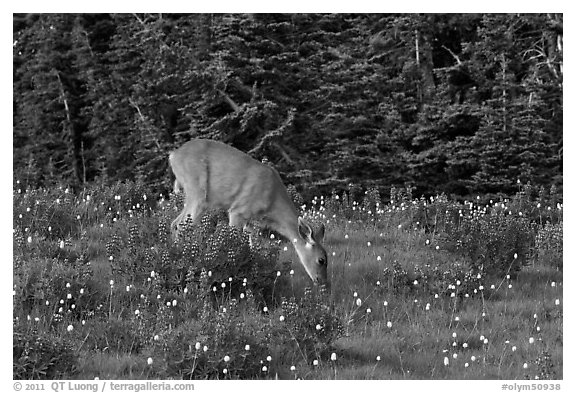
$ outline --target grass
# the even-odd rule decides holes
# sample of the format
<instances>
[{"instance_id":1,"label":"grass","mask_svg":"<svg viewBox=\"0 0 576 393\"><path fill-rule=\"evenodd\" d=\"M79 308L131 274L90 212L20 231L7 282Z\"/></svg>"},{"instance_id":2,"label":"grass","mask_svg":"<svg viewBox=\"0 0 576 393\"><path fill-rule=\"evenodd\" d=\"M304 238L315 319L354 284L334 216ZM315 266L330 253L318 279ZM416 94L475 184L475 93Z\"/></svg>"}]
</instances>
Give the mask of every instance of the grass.
<instances>
[{"instance_id":1,"label":"grass","mask_svg":"<svg viewBox=\"0 0 576 393\"><path fill-rule=\"evenodd\" d=\"M462 210L463 205L440 198L426 205L420 200L394 200L386 205L369 200L356 204L333 198L304 212L308 219L327 223L325 246L329 254L330 290L306 289L311 285L293 250L275 242L263 240L257 250L250 250L242 237L213 216L189 228L188 243L173 245L165 226L178 211L178 202L155 200L140 186L122 185L75 197L62 190L14 190L14 378L121 379L193 378L310 379L563 379L563 328L561 207L547 211L542 199L531 201L521 193L506 205L518 220L499 213L480 213L480 206L465 205L471 212L458 224L436 219L433 230L425 229L419 214L424 206L431 212ZM487 222L495 231L466 239L473 222ZM539 206L531 221L529 206ZM519 198L523 213L514 210Z\"/></svg>"}]
</instances>

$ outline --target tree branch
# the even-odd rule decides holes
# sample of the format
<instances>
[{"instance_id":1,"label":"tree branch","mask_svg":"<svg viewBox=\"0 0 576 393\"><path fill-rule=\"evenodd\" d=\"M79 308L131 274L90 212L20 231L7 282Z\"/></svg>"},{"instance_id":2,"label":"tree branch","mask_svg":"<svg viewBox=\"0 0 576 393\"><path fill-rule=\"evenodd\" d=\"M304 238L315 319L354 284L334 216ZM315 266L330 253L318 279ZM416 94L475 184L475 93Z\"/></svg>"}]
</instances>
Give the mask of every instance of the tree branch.
<instances>
[{"instance_id":1,"label":"tree branch","mask_svg":"<svg viewBox=\"0 0 576 393\"><path fill-rule=\"evenodd\" d=\"M458 56L451 50L444 45L441 46L441 47L450 53L456 61L458 65L462 64L462 63Z\"/></svg>"}]
</instances>

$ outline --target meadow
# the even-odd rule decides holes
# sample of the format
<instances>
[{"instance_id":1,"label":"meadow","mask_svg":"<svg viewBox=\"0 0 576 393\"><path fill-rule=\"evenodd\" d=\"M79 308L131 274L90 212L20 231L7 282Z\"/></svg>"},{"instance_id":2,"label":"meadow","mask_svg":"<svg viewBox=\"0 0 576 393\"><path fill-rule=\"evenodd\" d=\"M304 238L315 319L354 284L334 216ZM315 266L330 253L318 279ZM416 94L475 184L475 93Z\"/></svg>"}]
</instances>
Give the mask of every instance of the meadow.
<instances>
[{"instance_id":1,"label":"meadow","mask_svg":"<svg viewBox=\"0 0 576 393\"><path fill-rule=\"evenodd\" d=\"M94 187L74 196L67 188L27 189L16 181L13 192L13 379L508 379L563 379L563 347L562 200L556 192L519 185L517 194L509 199L454 201L443 195L426 198L413 196L411 189L392 189L385 199L374 189L352 197L353 192L317 197L307 203L292 189L292 194L304 217L314 224L326 224L325 246L329 256L330 287L313 287L290 245L266 229L251 248L245 234L229 227L223 212L210 212L197 223L186 222L176 242L170 236L170 223L183 206L180 197L154 195L142 185L131 183Z\"/></svg>"}]
</instances>

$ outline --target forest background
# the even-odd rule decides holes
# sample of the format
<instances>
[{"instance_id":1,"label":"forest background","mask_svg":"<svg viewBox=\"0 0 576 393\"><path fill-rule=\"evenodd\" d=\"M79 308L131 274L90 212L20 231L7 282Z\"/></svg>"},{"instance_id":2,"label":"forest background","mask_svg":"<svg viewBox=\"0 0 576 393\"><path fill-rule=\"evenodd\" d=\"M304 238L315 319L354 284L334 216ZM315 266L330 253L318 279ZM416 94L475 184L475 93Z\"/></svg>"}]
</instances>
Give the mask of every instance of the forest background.
<instances>
[{"instance_id":1,"label":"forest background","mask_svg":"<svg viewBox=\"0 0 576 393\"><path fill-rule=\"evenodd\" d=\"M166 155L192 137L219 139L277 167L283 178L306 197L348 189L352 183L360 189L375 187L386 192L393 186L413 186L415 195L445 193L459 200L477 195L506 196L518 191L517 182L562 192L563 124L563 14L87 14L13 14L13 179L32 187L66 184L77 190L91 184L106 184L135 179L161 193L170 190L172 179Z\"/></svg>"}]
</instances>

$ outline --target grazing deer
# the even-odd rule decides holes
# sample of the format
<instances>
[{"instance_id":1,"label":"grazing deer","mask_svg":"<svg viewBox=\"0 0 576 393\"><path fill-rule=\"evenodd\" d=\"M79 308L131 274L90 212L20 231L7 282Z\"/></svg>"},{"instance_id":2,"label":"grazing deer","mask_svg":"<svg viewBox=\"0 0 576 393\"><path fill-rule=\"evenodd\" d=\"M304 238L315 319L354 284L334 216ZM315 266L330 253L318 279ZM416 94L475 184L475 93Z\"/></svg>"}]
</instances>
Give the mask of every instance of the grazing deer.
<instances>
[{"instance_id":1,"label":"grazing deer","mask_svg":"<svg viewBox=\"0 0 576 393\"><path fill-rule=\"evenodd\" d=\"M313 282L319 284L327 284L327 253L321 244L324 236L324 225L317 232L302 218L298 216L298 211L291 199L278 173L275 169L252 158L248 155L222 142L204 139L196 139L188 142L170 154L169 162L176 179L174 187L176 192L182 187L185 193L185 205L183 210L170 226L174 235L180 223L188 216L196 221L208 209L224 209L228 211L230 226L246 229L251 220L258 220L265 226L279 233L291 241L300 261Z\"/></svg>"}]
</instances>

